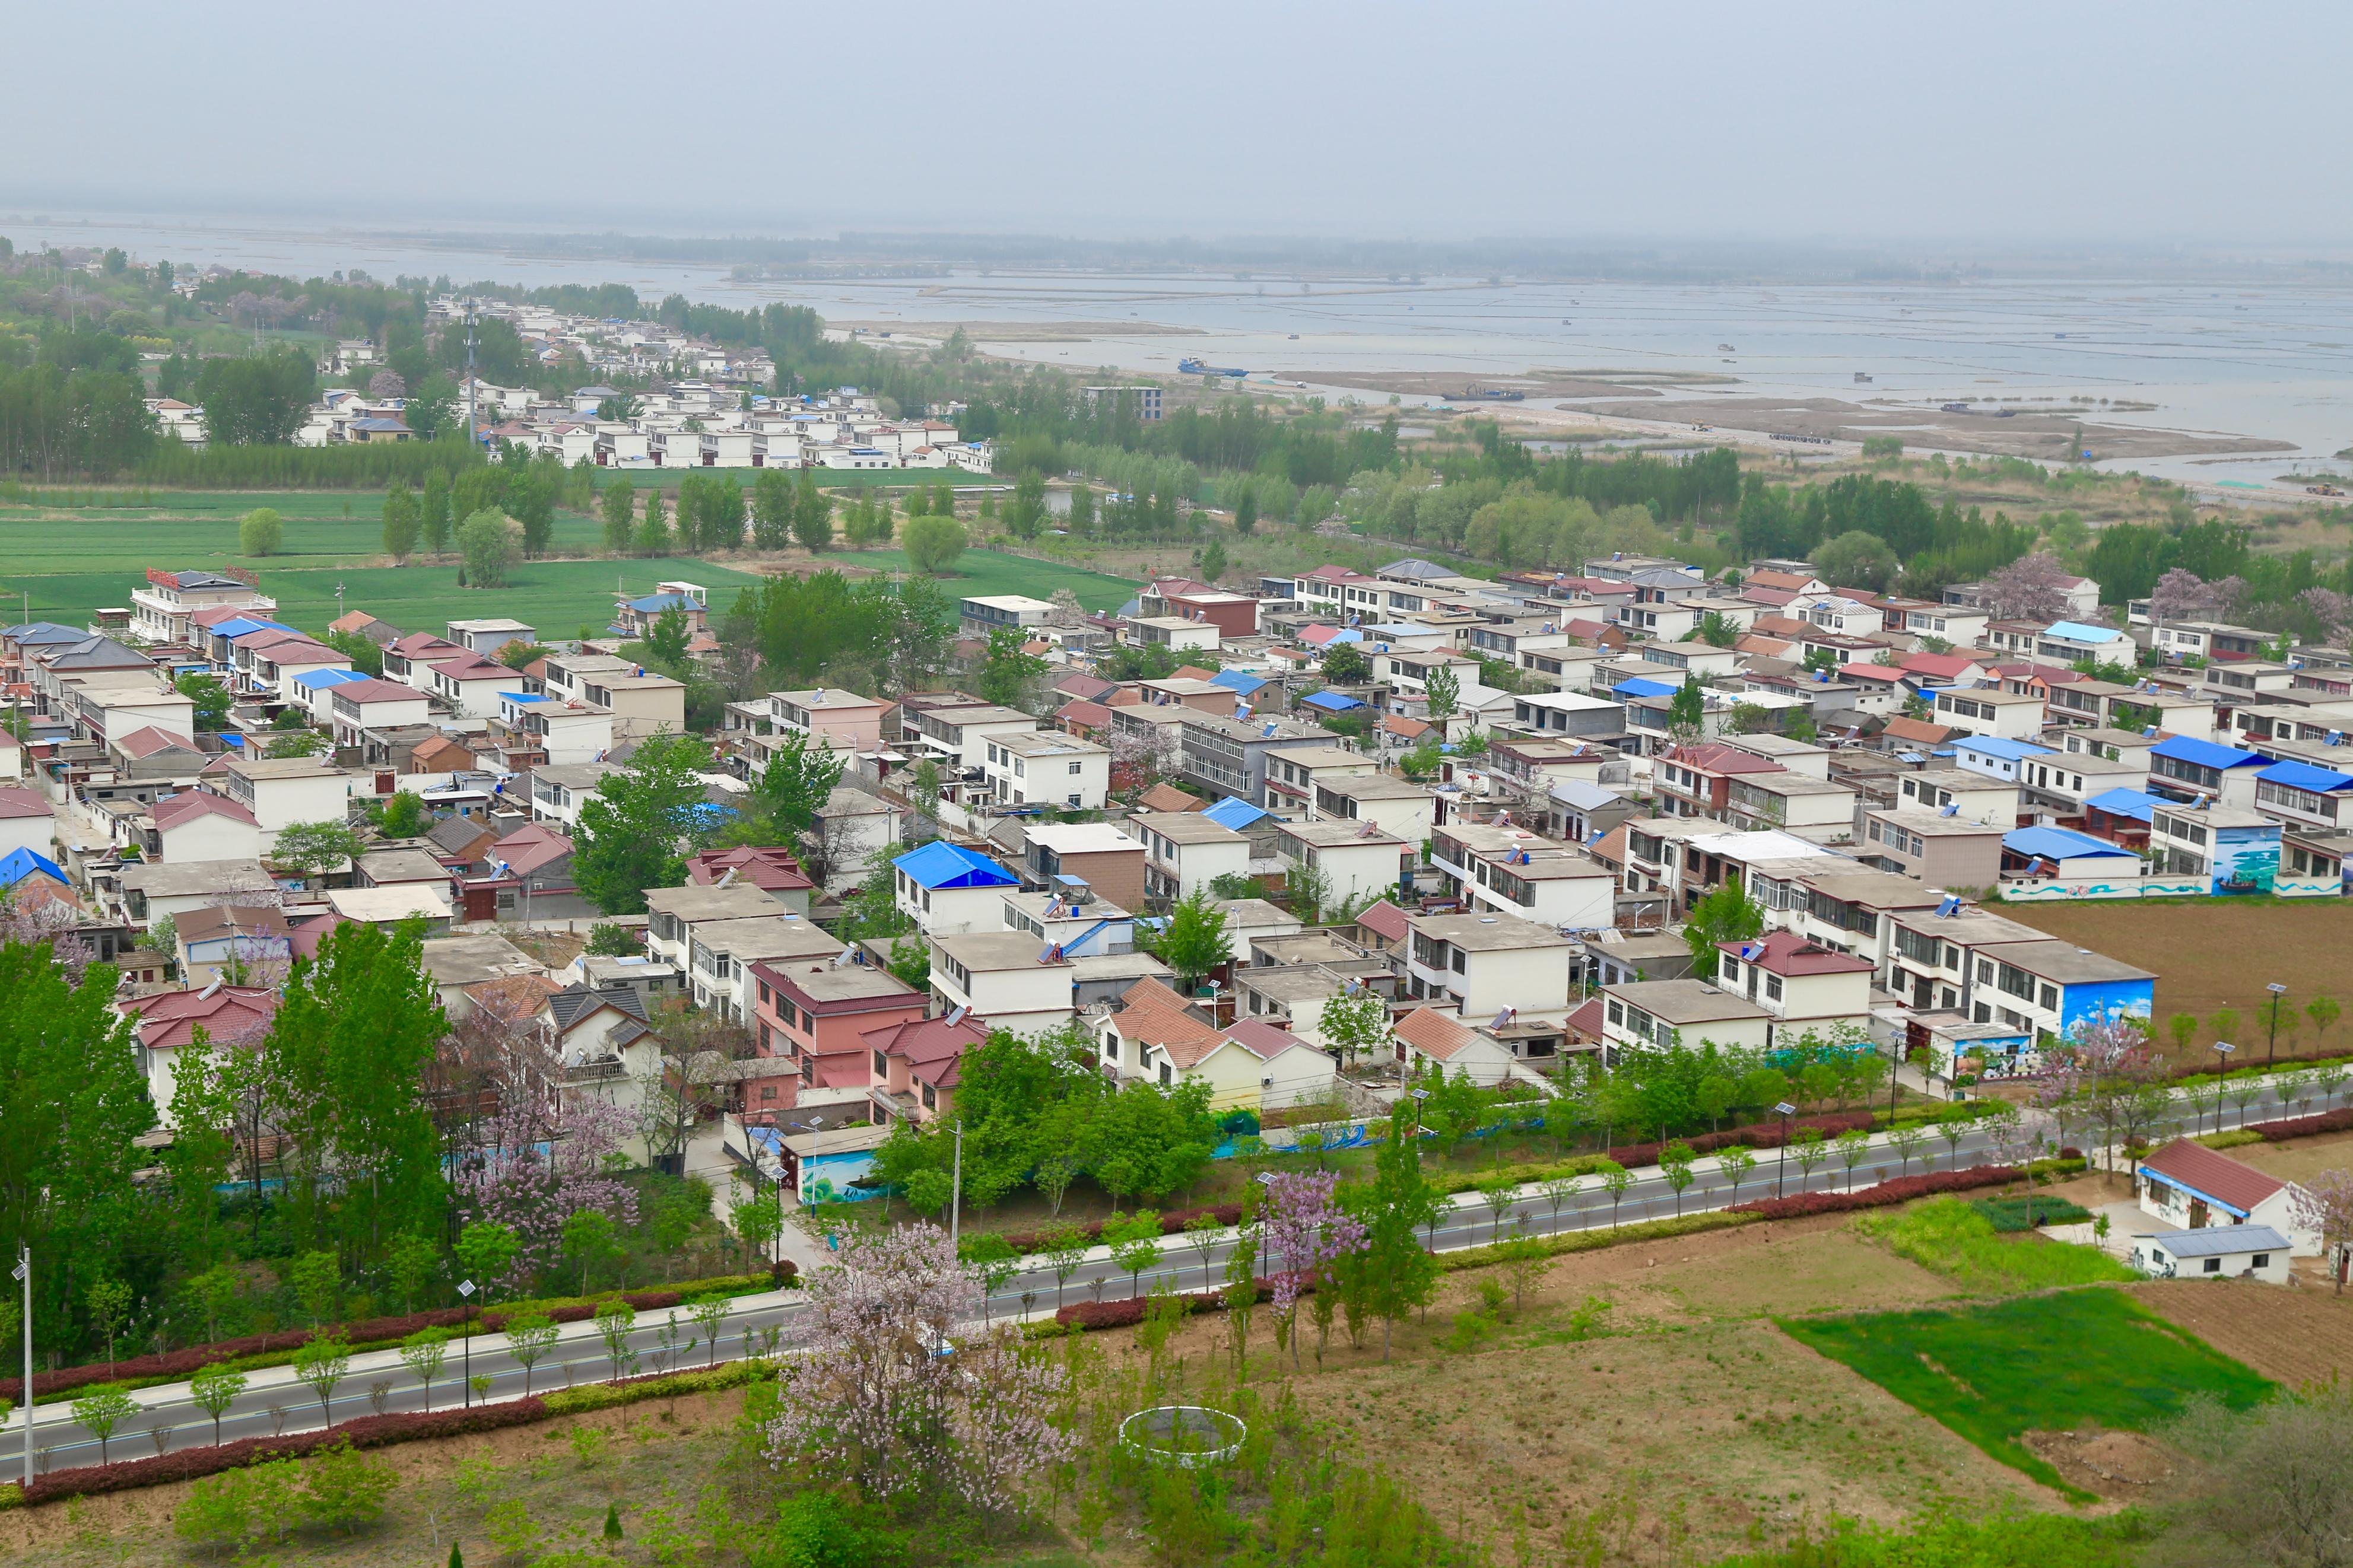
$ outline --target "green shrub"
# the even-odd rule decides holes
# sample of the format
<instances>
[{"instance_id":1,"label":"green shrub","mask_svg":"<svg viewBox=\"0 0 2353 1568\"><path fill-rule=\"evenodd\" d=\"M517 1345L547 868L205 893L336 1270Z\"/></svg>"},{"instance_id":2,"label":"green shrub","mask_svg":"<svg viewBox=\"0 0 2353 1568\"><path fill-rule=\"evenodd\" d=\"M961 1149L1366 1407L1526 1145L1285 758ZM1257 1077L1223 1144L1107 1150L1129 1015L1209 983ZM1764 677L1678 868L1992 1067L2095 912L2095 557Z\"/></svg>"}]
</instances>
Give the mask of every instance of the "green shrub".
<instances>
[{"instance_id":1,"label":"green shrub","mask_svg":"<svg viewBox=\"0 0 2353 1568\"><path fill-rule=\"evenodd\" d=\"M380 1519L386 1499L397 1483L397 1471L386 1460L354 1449L347 1438L314 1454L303 1466L306 1482L302 1509L315 1522L352 1534Z\"/></svg>"},{"instance_id":2,"label":"green shrub","mask_svg":"<svg viewBox=\"0 0 2353 1568\"><path fill-rule=\"evenodd\" d=\"M836 1497L825 1492L805 1491L786 1499L780 1505L767 1537L754 1543L746 1557L751 1568L863 1568L904 1559L896 1543L863 1528Z\"/></svg>"},{"instance_id":3,"label":"green shrub","mask_svg":"<svg viewBox=\"0 0 2353 1568\"><path fill-rule=\"evenodd\" d=\"M172 1516L174 1532L193 1548L201 1552L227 1552L240 1546L251 1532L250 1480L247 1471L232 1469L218 1476L196 1479Z\"/></svg>"},{"instance_id":4,"label":"green shrub","mask_svg":"<svg viewBox=\"0 0 2353 1568\"><path fill-rule=\"evenodd\" d=\"M2071 1201L2057 1197L2038 1195L2031 1197L2003 1197L1971 1200L1969 1206L1987 1218L1997 1233L2014 1233L2027 1231L2042 1225L2088 1223L2093 1217L2090 1212Z\"/></svg>"},{"instance_id":5,"label":"green shrub","mask_svg":"<svg viewBox=\"0 0 2353 1568\"><path fill-rule=\"evenodd\" d=\"M2250 1129L2234 1129L2227 1131L2196 1136L2193 1141L2212 1150L2224 1150L2268 1141L2263 1132Z\"/></svg>"}]
</instances>

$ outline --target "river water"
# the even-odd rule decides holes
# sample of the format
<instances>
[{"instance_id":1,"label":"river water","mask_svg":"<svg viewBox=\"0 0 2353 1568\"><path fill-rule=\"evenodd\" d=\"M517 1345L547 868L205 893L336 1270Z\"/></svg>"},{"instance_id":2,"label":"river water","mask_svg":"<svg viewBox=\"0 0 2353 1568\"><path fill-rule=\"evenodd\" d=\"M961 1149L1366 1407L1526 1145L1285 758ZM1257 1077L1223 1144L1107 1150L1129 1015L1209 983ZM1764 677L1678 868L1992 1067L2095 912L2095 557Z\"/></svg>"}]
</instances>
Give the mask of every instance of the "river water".
<instances>
[{"instance_id":1,"label":"river water","mask_svg":"<svg viewBox=\"0 0 2353 1568\"><path fill-rule=\"evenodd\" d=\"M314 276L356 268L382 279L404 274L529 283L624 281L649 297L672 293L739 307L779 300L882 329L963 321L989 351L1069 366L1173 374L1181 356L1267 374L1430 372L1491 376L1545 370L1725 376L1735 382L1692 387L1692 395L1878 397L1926 402L1999 398L2065 412L2075 396L2157 405L2151 411L2083 410L2093 420L2293 441L2298 450L2224 459L2142 458L2131 466L2202 482L2260 481L2353 446L2353 289L2286 281L2269 285L2023 279L1942 284L1724 285L1541 284L1433 277L1418 283L1271 275L958 269L947 279L744 281L722 267L533 255L410 236L232 220L70 219L0 213L0 229L22 249L40 244L121 246L135 256ZM990 340L987 324L1100 323L1086 338Z\"/></svg>"}]
</instances>

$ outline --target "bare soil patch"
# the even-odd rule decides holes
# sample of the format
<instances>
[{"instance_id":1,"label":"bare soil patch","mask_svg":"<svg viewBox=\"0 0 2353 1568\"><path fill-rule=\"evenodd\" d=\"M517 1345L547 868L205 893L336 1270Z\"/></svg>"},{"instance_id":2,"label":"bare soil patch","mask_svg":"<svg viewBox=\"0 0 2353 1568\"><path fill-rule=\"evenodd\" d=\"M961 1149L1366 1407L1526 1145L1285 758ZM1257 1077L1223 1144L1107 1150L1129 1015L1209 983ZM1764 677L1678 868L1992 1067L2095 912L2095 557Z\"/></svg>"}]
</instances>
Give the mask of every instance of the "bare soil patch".
<instances>
[{"instance_id":1,"label":"bare soil patch","mask_svg":"<svg viewBox=\"0 0 2353 1568\"><path fill-rule=\"evenodd\" d=\"M2272 1380L2292 1387L2353 1371L2353 1297L2337 1298L2324 1286L2304 1281L2292 1289L2238 1279L2153 1281L2128 1287L2148 1309Z\"/></svg>"},{"instance_id":2,"label":"bare soil patch","mask_svg":"<svg viewBox=\"0 0 2353 1568\"><path fill-rule=\"evenodd\" d=\"M2071 1484L2106 1499L2122 1502L2154 1499L2158 1494L2152 1489L2172 1478L2180 1463L2179 1457L2158 1441L2141 1433L2089 1428L2076 1431L2030 1431L2021 1435L2021 1445L2053 1467Z\"/></svg>"},{"instance_id":3,"label":"bare soil patch","mask_svg":"<svg viewBox=\"0 0 2353 1568\"><path fill-rule=\"evenodd\" d=\"M2247 1144L2226 1151L2231 1157L2284 1181L2301 1182L2323 1173L2353 1168L2353 1131L2298 1139L2284 1144Z\"/></svg>"},{"instance_id":4,"label":"bare soil patch","mask_svg":"<svg viewBox=\"0 0 2353 1568\"><path fill-rule=\"evenodd\" d=\"M2225 899L2202 899L2181 904L2137 906L2121 902L2003 909L2000 911L2040 931L2157 973L2155 1006L2161 1050L2172 1051L2162 1021L2177 1011L2195 1014L2202 1023L2183 1066L2211 1068L2211 1032L2202 1022L2226 1005L2240 1011L2238 1066L2262 1058L2265 1039L2254 1017L2268 982L2284 983L2297 1005L2324 992L2343 996L2353 985L2345 954L2353 951L2353 902L2323 900L2240 904ZM2316 1038L2308 1024L2297 1037L2283 1036L2279 1053L2285 1058L2295 1041L2311 1050ZM2332 1047L2353 1037L2342 1024L2327 1041Z\"/></svg>"},{"instance_id":5,"label":"bare soil patch","mask_svg":"<svg viewBox=\"0 0 2353 1568\"><path fill-rule=\"evenodd\" d=\"M2292 444L2258 438L2097 424L2073 415L2021 412L2007 419L1988 414L1950 415L1927 407L1852 403L1836 399L1709 398L1646 405L1593 405L1588 411L1599 415L1720 426L1765 433L1858 441L1874 434L1899 433L1912 446L2048 459L2066 458L2075 451L2074 434L2081 430L2084 446L2101 458L2135 458L2190 454L2292 450Z\"/></svg>"}]
</instances>

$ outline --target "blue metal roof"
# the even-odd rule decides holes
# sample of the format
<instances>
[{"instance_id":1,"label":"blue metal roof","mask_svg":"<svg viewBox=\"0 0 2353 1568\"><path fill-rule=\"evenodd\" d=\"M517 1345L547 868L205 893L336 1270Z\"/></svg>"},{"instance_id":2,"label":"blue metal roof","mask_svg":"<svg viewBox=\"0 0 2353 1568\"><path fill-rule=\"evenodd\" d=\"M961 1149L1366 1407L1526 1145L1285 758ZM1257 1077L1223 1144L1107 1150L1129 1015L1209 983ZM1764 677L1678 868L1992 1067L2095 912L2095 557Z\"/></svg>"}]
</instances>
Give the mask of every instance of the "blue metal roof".
<instances>
[{"instance_id":1,"label":"blue metal roof","mask_svg":"<svg viewBox=\"0 0 2353 1568\"><path fill-rule=\"evenodd\" d=\"M1229 797L1204 810L1200 815L1208 819L1237 832L1243 831L1271 815L1240 797Z\"/></svg>"},{"instance_id":2,"label":"blue metal roof","mask_svg":"<svg viewBox=\"0 0 2353 1568\"><path fill-rule=\"evenodd\" d=\"M2004 848L2022 854L2062 859L2089 857L2125 857L2137 858L2131 851L2091 836L2059 827L2038 826L2016 829L2003 836Z\"/></svg>"},{"instance_id":3,"label":"blue metal roof","mask_svg":"<svg viewBox=\"0 0 2353 1568\"><path fill-rule=\"evenodd\" d=\"M216 624L209 629L212 635L232 640L254 631L264 629L294 630L281 623L256 618L240 616Z\"/></svg>"},{"instance_id":4,"label":"blue metal roof","mask_svg":"<svg viewBox=\"0 0 2353 1568\"><path fill-rule=\"evenodd\" d=\"M2180 1258L2216 1257L2238 1253L2272 1252L2287 1253L2292 1244L2272 1226L2251 1223L2231 1226L2212 1226L2135 1238L2151 1240L2157 1248Z\"/></svg>"},{"instance_id":5,"label":"blue metal roof","mask_svg":"<svg viewBox=\"0 0 2353 1568\"><path fill-rule=\"evenodd\" d=\"M2259 780L2321 794L2333 793L2353 788L2353 776L2292 760L2283 760L2263 770L2256 775Z\"/></svg>"},{"instance_id":6,"label":"blue metal roof","mask_svg":"<svg viewBox=\"0 0 2353 1568\"><path fill-rule=\"evenodd\" d=\"M63 886L70 887L70 879L66 872L54 862L27 848L19 847L0 858L0 887L14 888L26 878L37 872L48 876Z\"/></svg>"},{"instance_id":7,"label":"blue metal roof","mask_svg":"<svg viewBox=\"0 0 2353 1568\"><path fill-rule=\"evenodd\" d=\"M1245 695L1253 693L1268 683L1266 678L1244 670L1225 669L1211 677L1211 683Z\"/></svg>"},{"instance_id":8,"label":"blue metal roof","mask_svg":"<svg viewBox=\"0 0 2353 1568\"><path fill-rule=\"evenodd\" d=\"M1671 695L1681 689L1679 684L1645 678L1630 678L1611 688L1613 694L1625 697Z\"/></svg>"},{"instance_id":9,"label":"blue metal roof","mask_svg":"<svg viewBox=\"0 0 2353 1568\"><path fill-rule=\"evenodd\" d=\"M2156 806L2165 803L2145 792L2119 787L2088 798L2085 805L2112 816L2129 818L2147 823L2151 821Z\"/></svg>"},{"instance_id":10,"label":"blue metal roof","mask_svg":"<svg viewBox=\"0 0 2353 1568\"><path fill-rule=\"evenodd\" d=\"M892 865L918 886L930 889L1018 886L1019 878L989 858L937 839L895 858Z\"/></svg>"},{"instance_id":11,"label":"blue metal roof","mask_svg":"<svg viewBox=\"0 0 2353 1568\"><path fill-rule=\"evenodd\" d=\"M1340 712L1367 707L1361 700L1343 694L1327 691L1320 691L1309 694L1301 700L1303 703L1335 712Z\"/></svg>"},{"instance_id":12,"label":"blue metal roof","mask_svg":"<svg viewBox=\"0 0 2353 1568\"><path fill-rule=\"evenodd\" d=\"M2055 754L2053 748L2000 737L1980 736L1956 738L1954 744L1956 751L1971 751L2012 761L2020 761L2044 755Z\"/></svg>"},{"instance_id":13,"label":"blue metal roof","mask_svg":"<svg viewBox=\"0 0 2353 1568\"><path fill-rule=\"evenodd\" d=\"M2269 760L2256 753L2185 736L2176 735L2162 741L2152 748L2152 754L2219 770L2248 765L2269 766Z\"/></svg>"},{"instance_id":14,"label":"blue metal roof","mask_svg":"<svg viewBox=\"0 0 2353 1568\"><path fill-rule=\"evenodd\" d=\"M327 688L371 679L364 672L350 669L321 669L297 674L293 679L296 685L313 691Z\"/></svg>"},{"instance_id":15,"label":"blue metal roof","mask_svg":"<svg viewBox=\"0 0 2353 1568\"><path fill-rule=\"evenodd\" d=\"M703 607L689 595L676 592L646 596L629 601L629 607L641 613L658 613L670 609L698 609Z\"/></svg>"},{"instance_id":16,"label":"blue metal roof","mask_svg":"<svg viewBox=\"0 0 2353 1568\"><path fill-rule=\"evenodd\" d=\"M2126 634L2115 628L2096 626L2063 620L2050 624L2043 635L2085 643L2105 644L2123 637Z\"/></svg>"}]
</instances>

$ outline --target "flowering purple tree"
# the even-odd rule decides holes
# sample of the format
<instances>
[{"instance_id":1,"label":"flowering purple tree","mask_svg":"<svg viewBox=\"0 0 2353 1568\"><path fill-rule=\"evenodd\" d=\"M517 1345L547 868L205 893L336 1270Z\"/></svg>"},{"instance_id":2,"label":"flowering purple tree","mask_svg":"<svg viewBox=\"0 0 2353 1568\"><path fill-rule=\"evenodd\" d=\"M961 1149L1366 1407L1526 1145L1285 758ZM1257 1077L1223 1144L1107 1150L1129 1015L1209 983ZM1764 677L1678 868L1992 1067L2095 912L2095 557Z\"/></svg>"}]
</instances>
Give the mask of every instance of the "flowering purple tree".
<instances>
[{"instance_id":1,"label":"flowering purple tree","mask_svg":"<svg viewBox=\"0 0 2353 1568\"><path fill-rule=\"evenodd\" d=\"M406 392L406 381L397 372L388 369L376 371L369 380L367 389L371 396L380 398L396 398L405 396Z\"/></svg>"},{"instance_id":2,"label":"flowering purple tree","mask_svg":"<svg viewBox=\"0 0 2353 1568\"><path fill-rule=\"evenodd\" d=\"M2342 1294L2348 1270L2348 1249L2353 1247L2353 1173L2340 1170L2319 1173L2292 1189L2291 1211L2297 1225L2319 1234L2337 1295Z\"/></svg>"},{"instance_id":3,"label":"flowering purple tree","mask_svg":"<svg viewBox=\"0 0 2353 1568\"><path fill-rule=\"evenodd\" d=\"M1987 604L1997 618L2049 622L2064 618L2068 609L2066 587L2073 576L2058 558L2044 551L2036 551L1989 574L1982 584Z\"/></svg>"},{"instance_id":4,"label":"flowering purple tree","mask_svg":"<svg viewBox=\"0 0 2353 1568\"><path fill-rule=\"evenodd\" d=\"M1262 1218L1264 1255L1274 1268L1272 1309L1291 1341L1295 1370L1300 1363L1295 1321L1297 1303L1304 1287L1320 1277L1329 1265L1362 1248L1368 1236L1362 1223L1337 1205L1335 1196L1339 1178L1335 1173L1278 1173L1266 1183L1266 1202Z\"/></svg>"},{"instance_id":5,"label":"flowering purple tree","mask_svg":"<svg viewBox=\"0 0 2353 1568\"><path fill-rule=\"evenodd\" d=\"M11 892L0 891L0 941L32 946L47 943L50 946L52 961L58 964L76 986L96 956L91 945L72 929L83 918L77 907L65 898L39 899L21 898Z\"/></svg>"},{"instance_id":6,"label":"flowering purple tree","mask_svg":"<svg viewBox=\"0 0 2353 1568\"><path fill-rule=\"evenodd\" d=\"M2150 598L2150 615L2156 622L2184 619L2204 613L2211 605L2212 594L2205 581L2185 568L2176 567L2164 574L2154 585Z\"/></svg>"},{"instance_id":7,"label":"flowering purple tree","mask_svg":"<svg viewBox=\"0 0 2353 1568\"><path fill-rule=\"evenodd\" d=\"M460 1162L458 1183L467 1218L506 1224L522 1242L502 1282L518 1289L560 1260L565 1222L576 1213L594 1208L625 1226L636 1222L636 1199L631 1188L607 1172L606 1157L617 1152L631 1130L628 1119L604 1100L589 1098L543 1100L518 1095L482 1125L475 1149Z\"/></svg>"},{"instance_id":8,"label":"flowering purple tree","mask_svg":"<svg viewBox=\"0 0 2353 1568\"><path fill-rule=\"evenodd\" d=\"M833 1479L849 1478L870 1497L951 1490L972 1507L998 1511L1019 1506L1029 1476L1073 1457L1078 1444L1061 1413L1071 1384L1065 1368L1024 1341L1017 1324L982 1325L983 1288L976 1268L962 1261L944 1229L927 1222L845 1237L836 1262L807 1279L809 1310L799 1325L798 1344L779 1364L780 1413L766 1427L768 1458L777 1466L808 1464Z\"/></svg>"},{"instance_id":9,"label":"flowering purple tree","mask_svg":"<svg viewBox=\"0 0 2353 1568\"><path fill-rule=\"evenodd\" d=\"M2297 597L2318 623L2324 641L2333 642L2344 634L2348 624L2353 622L2353 601L2345 595L2327 588L2312 587L2305 590Z\"/></svg>"}]
</instances>

